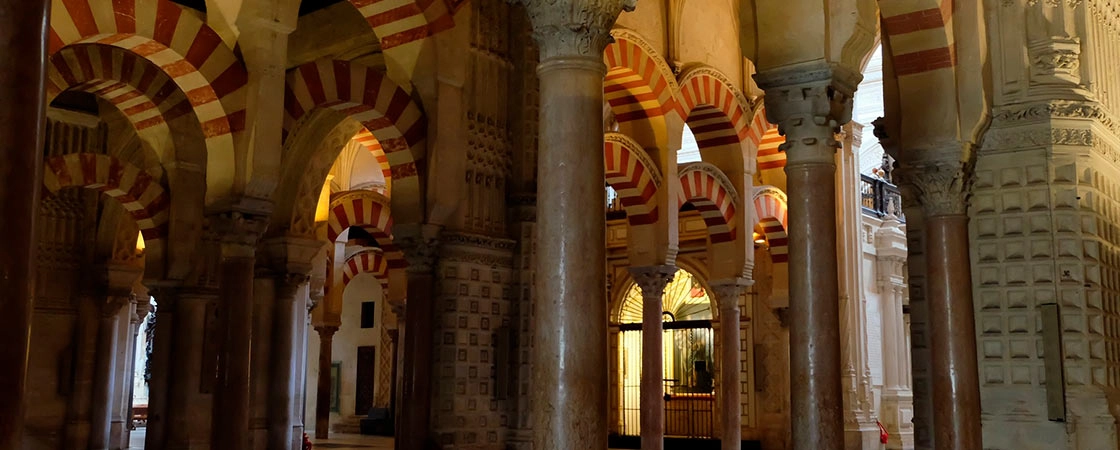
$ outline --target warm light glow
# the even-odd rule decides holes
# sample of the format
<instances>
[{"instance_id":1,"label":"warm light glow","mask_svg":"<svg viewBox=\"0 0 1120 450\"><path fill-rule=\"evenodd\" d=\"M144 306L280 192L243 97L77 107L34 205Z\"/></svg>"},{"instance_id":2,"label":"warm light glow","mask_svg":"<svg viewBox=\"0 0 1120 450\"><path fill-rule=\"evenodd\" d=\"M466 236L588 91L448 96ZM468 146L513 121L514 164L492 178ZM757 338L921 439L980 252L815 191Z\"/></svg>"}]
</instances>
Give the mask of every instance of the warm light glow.
<instances>
[{"instance_id":1,"label":"warm light glow","mask_svg":"<svg viewBox=\"0 0 1120 450\"><path fill-rule=\"evenodd\" d=\"M335 176L328 174L324 183L316 210L315 217L315 222L324 222L328 220L329 216L329 209L331 189L331 182Z\"/></svg>"},{"instance_id":2,"label":"warm light glow","mask_svg":"<svg viewBox=\"0 0 1120 450\"><path fill-rule=\"evenodd\" d=\"M757 232L753 232L753 239L755 244L761 245L765 244L765 238Z\"/></svg>"},{"instance_id":3,"label":"warm light glow","mask_svg":"<svg viewBox=\"0 0 1120 450\"><path fill-rule=\"evenodd\" d=\"M145 242L142 234L138 234L136 245L136 248L138 252L144 250L145 248Z\"/></svg>"}]
</instances>

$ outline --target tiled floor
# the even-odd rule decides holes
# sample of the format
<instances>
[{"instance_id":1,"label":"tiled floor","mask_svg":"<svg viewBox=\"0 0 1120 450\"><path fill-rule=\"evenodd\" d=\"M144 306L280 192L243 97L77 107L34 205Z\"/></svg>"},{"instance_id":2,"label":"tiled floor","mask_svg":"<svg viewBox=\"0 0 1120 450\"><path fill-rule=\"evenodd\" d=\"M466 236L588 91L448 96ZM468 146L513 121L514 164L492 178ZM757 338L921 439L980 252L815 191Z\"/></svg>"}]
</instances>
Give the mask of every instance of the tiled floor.
<instances>
[{"instance_id":1,"label":"tiled floor","mask_svg":"<svg viewBox=\"0 0 1120 450\"><path fill-rule=\"evenodd\" d=\"M392 449L393 445L393 439L384 437L338 434L332 434L331 439L325 440L318 440L312 439L315 450L325 449L336 450L383 450ZM144 449L145 430L141 428L132 432L131 437L130 449Z\"/></svg>"}]
</instances>

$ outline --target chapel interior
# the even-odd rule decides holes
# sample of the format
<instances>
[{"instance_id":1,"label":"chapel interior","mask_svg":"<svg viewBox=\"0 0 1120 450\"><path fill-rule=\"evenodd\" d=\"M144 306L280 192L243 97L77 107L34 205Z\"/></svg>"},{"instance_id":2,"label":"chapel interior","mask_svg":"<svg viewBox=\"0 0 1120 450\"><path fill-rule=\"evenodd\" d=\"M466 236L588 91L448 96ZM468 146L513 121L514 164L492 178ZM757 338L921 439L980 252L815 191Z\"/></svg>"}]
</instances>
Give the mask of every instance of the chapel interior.
<instances>
[{"instance_id":1,"label":"chapel interior","mask_svg":"<svg viewBox=\"0 0 1120 450\"><path fill-rule=\"evenodd\" d=\"M1120 0L0 0L0 393L0 450L292 450L327 449L464 450L1119 450L1120 406Z\"/></svg>"}]
</instances>

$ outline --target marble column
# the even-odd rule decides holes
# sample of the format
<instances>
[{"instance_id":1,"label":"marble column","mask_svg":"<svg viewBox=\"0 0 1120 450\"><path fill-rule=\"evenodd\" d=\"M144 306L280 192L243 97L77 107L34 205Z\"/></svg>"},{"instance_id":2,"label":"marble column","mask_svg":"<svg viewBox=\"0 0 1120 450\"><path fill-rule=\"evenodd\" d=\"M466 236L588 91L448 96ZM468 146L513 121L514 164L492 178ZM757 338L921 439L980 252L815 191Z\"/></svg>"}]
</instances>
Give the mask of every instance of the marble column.
<instances>
[{"instance_id":1,"label":"marble column","mask_svg":"<svg viewBox=\"0 0 1120 450\"><path fill-rule=\"evenodd\" d=\"M250 402L251 394L252 331L254 303L253 290L257 240L267 223L259 216L238 212L230 212L210 219L211 232L221 243L221 260L218 280L221 299L219 305L221 330L219 334L222 344L219 351L212 427L214 448L220 450L243 450L249 447Z\"/></svg>"},{"instance_id":2,"label":"marble column","mask_svg":"<svg viewBox=\"0 0 1120 450\"><path fill-rule=\"evenodd\" d=\"M97 342L100 314L98 296L83 292L78 300L78 310L71 347L73 353L72 372L72 382L67 400L67 408L63 442L63 448L84 448L89 446L92 429L91 415L93 406L92 394L97 356Z\"/></svg>"},{"instance_id":3,"label":"marble column","mask_svg":"<svg viewBox=\"0 0 1120 450\"><path fill-rule=\"evenodd\" d=\"M438 228L424 225L403 225L394 228L394 239L408 260L406 298L407 305L405 319L408 330L405 337L405 350L402 392L401 424L397 436L398 450L423 450L430 447L430 422L433 356L434 286L433 270L435 270Z\"/></svg>"},{"instance_id":4,"label":"marble column","mask_svg":"<svg viewBox=\"0 0 1120 450\"><path fill-rule=\"evenodd\" d=\"M664 448L665 416L663 350L663 296L666 285L671 282L677 270L675 266L663 265L661 266L633 267L628 270L637 285L641 288L643 297L642 324L642 348L641 352L642 364L640 382L640 414L641 448L645 450L659 450Z\"/></svg>"},{"instance_id":5,"label":"marble column","mask_svg":"<svg viewBox=\"0 0 1120 450\"><path fill-rule=\"evenodd\" d=\"M533 309L532 396L530 397L534 450L602 449L607 447L608 423L608 322L605 268L605 222L599 214L586 214L589 205L605 205L603 147L603 81L606 70L601 55L611 38L609 30L623 9L633 10L633 0L529 0L525 4L539 48L540 62L538 69L540 104L538 164L538 256L534 267L537 297Z\"/></svg>"},{"instance_id":6,"label":"marble column","mask_svg":"<svg viewBox=\"0 0 1120 450\"><path fill-rule=\"evenodd\" d=\"M177 307L178 289L163 287L154 289L153 296L156 302L155 313L155 328L153 336L151 359L149 363L151 377L148 383L149 392L148 413L148 421L145 428L145 449L159 450L164 448L168 420L167 412L170 401L169 394L171 359L175 339L174 330L175 311Z\"/></svg>"},{"instance_id":7,"label":"marble column","mask_svg":"<svg viewBox=\"0 0 1120 450\"><path fill-rule=\"evenodd\" d=\"M720 362L719 393L721 444L722 450L739 450L741 446L741 413L742 373L740 323L740 301L743 294L753 282L741 279L733 280L716 280L710 285L718 305L720 326L719 334L720 342Z\"/></svg>"},{"instance_id":8,"label":"marble column","mask_svg":"<svg viewBox=\"0 0 1120 450\"><path fill-rule=\"evenodd\" d=\"M786 169L788 190L789 238L790 333L792 441L794 450L841 450L844 444L843 402L839 315L839 293L837 265L836 194L835 189L836 175L835 152L839 145L835 138L840 125L850 120L852 95L860 75L837 66L816 63L768 71L754 76L764 91L768 120L777 124L786 141L781 148L787 155Z\"/></svg>"},{"instance_id":9,"label":"marble column","mask_svg":"<svg viewBox=\"0 0 1120 450\"><path fill-rule=\"evenodd\" d=\"M0 60L8 62L0 69L0 122L0 197L0 209L9 220L0 221L0 272L0 310L4 311L0 318L0 354L0 411L0 450L14 450L22 446L25 389L32 308L32 290L36 257L36 227L41 180L44 139L46 59L50 1L44 0L6 2L0 21Z\"/></svg>"},{"instance_id":10,"label":"marble column","mask_svg":"<svg viewBox=\"0 0 1120 450\"><path fill-rule=\"evenodd\" d=\"M877 281L881 297L881 318L883 361L883 390L880 411L880 417L890 436L887 449L914 449L914 428L910 421L914 413L913 396L910 385L909 362L911 357L903 309L906 291L905 270L907 251L906 235L901 229L901 224L892 216L888 216L875 236Z\"/></svg>"},{"instance_id":11,"label":"marble column","mask_svg":"<svg viewBox=\"0 0 1120 450\"><path fill-rule=\"evenodd\" d=\"M273 314L274 328L272 332L271 377L269 393L269 402L268 449L287 449L292 443L292 436L296 413L296 392L297 328L305 327L302 302L297 301L297 294L301 292L300 287L306 283L309 278L307 274L293 274L289 273L276 278L276 296Z\"/></svg>"},{"instance_id":12,"label":"marble column","mask_svg":"<svg viewBox=\"0 0 1120 450\"><path fill-rule=\"evenodd\" d=\"M315 439L328 439L329 434L331 392L332 388L331 377L332 353L333 336L338 330L338 326L317 326L315 328L319 335L320 348L318 365L319 371L317 382Z\"/></svg>"},{"instance_id":13,"label":"marble column","mask_svg":"<svg viewBox=\"0 0 1120 450\"><path fill-rule=\"evenodd\" d=\"M214 388L214 345L207 345L207 323L215 321L215 310L220 299L216 290L193 287L180 289L172 303L174 311L170 340L170 354L160 357L168 359L167 406L162 412L166 418L164 442L145 446L151 449L174 449L211 450L211 440ZM157 321L156 345L162 337L159 327L167 317L162 316L165 308L161 307ZM212 325L211 330L218 331ZM157 367L153 366L153 374Z\"/></svg>"},{"instance_id":14,"label":"marble column","mask_svg":"<svg viewBox=\"0 0 1120 450\"><path fill-rule=\"evenodd\" d=\"M398 341L401 348L395 356L395 362L398 372L393 389L395 398L393 407L394 421L394 436L401 436L401 434L404 412L404 402L399 399L404 399L404 381L408 367L405 360L407 337L407 305L403 302L396 302L390 301L390 306L397 319L398 329ZM395 440L394 449L400 450L400 440Z\"/></svg>"},{"instance_id":15,"label":"marble column","mask_svg":"<svg viewBox=\"0 0 1120 450\"><path fill-rule=\"evenodd\" d=\"M309 287L307 296L298 298L297 302L300 313L299 328L297 336L298 350L296 354L298 359L296 363L297 372L295 382L297 391L296 400L296 417L292 432L292 449L302 449L303 437L308 419L306 414L307 398L307 377L310 367L308 363L309 330L311 326L310 317L311 310L322 300L322 289L313 289Z\"/></svg>"},{"instance_id":16,"label":"marble column","mask_svg":"<svg viewBox=\"0 0 1120 450\"><path fill-rule=\"evenodd\" d=\"M924 213L926 280L930 358L930 385L933 416L933 439L938 449L961 450L981 448L981 417L976 338L968 237L967 195L970 169L956 158L958 152L948 152L946 160L908 161L900 164L899 170L905 192L917 199Z\"/></svg>"},{"instance_id":17,"label":"marble column","mask_svg":"<svg viewBox=\"0 0 1120 450\"><path fill-rule=\"evenodd\" d=\"M119 317L121 309L132 298L110 295L100 306L100 317L98 325L96 359L93 382L90 443L88 447L92 450L105 450L109 448L113 406L116 405L112 397L117 388L115 384L115 372L122 362L117 359L119 340Z\"/></svg>"}]
</instances>

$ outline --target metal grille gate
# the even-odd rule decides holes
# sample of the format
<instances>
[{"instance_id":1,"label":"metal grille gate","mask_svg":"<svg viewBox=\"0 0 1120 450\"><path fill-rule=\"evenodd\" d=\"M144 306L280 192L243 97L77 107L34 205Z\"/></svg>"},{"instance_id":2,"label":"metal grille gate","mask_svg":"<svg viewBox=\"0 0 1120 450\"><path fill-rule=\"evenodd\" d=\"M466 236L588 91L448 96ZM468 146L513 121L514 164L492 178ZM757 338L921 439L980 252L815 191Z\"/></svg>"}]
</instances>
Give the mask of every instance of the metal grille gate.
<instances>
[{"instance_id":1,"label":"metal grille gate","mask_svg":"<svg viewBox=\"0 0 1120 450\"><path fill-rule=\"evenodd\" d=\"M715 400L713 383L714 369L714 352L712 327L709 319L663 323L663 342L664 354L663 369L665 412L665 436L700 438L714 438L715 418ZM641 371L641 323L620 324L620 336L622 400L620 434L624 436L640 436L640 373L626 373L627 369Z\"/></svg>"}]
</instances>

